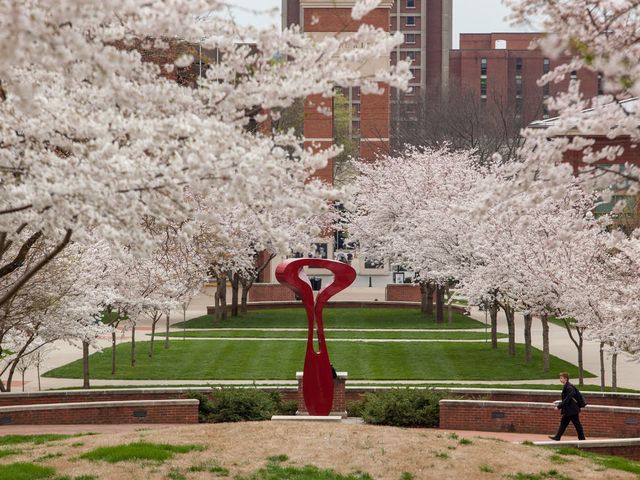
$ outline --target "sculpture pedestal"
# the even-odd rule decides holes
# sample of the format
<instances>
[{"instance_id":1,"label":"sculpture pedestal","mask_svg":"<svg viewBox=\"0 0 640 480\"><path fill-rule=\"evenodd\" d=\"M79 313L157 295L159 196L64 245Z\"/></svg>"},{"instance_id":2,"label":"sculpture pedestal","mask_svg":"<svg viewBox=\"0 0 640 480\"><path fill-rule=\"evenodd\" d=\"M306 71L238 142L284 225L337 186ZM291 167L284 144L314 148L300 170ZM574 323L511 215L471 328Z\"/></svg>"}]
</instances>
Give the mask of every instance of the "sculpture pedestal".
<instances>
[{"instance_id":1,"label":"sculpture pedestal","mask_svg":"<svg viewBox=\"0 0 640 480\"><path fill-rule=\"evenodd\" d=\"M338 416L342 418L347 418L346 403L346 381L348 376L348 372L337 372L337 377L334 381L334 391L332 409L330 416ZM298 383L297 397L298 409L295 415L302 416L308 416L303 395L303 372L296 372L296 376Z\"/></svg>"}]
</instances>

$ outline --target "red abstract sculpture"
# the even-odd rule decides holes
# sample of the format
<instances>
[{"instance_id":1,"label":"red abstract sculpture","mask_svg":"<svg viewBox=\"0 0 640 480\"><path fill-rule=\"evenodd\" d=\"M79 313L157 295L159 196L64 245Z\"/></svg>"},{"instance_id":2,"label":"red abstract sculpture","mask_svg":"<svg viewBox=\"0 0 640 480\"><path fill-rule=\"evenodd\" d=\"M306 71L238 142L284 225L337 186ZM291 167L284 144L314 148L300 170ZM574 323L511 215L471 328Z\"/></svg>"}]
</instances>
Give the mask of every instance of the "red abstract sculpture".
<instances>
[{"instance_id":1,"label":"red abstract sculpture","mask_svg":"<svg viewBox=\"0 0 640 480\"><path fill-rule=\"evenodd\" d=\"M331 366L325 340L322 315L322 310L329 298L348 287L356 279L356 272L351 266L337 261L311 258L288 259L276 267L276 278L280 283L288 286L301 298L306 310L308 322L308 335L303 375L303 396L307 410L310 415L327 416L331 412L334 386ZM334 275L333 281L319 291L315 303L311 283L303 270L304 266L329 269ZM315 326L319 351L315 351L313 343Z\"/></svg>"}]
</instances>

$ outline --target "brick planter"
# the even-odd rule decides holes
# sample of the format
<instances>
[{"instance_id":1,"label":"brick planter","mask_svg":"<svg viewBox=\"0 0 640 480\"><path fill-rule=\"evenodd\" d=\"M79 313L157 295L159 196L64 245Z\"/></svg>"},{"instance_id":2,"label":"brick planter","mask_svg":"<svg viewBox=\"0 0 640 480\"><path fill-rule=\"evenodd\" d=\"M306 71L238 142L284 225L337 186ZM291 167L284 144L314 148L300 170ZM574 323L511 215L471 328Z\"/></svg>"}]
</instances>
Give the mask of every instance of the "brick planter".
<instances>
[{"instance_id":1,"label":"brick planter","mask_svg":"<svg viewBox=\"0 0 640 480\"><path fill-rule=\"evenodd\" d=\"M388 284L385 288L385 301L397 301L419 303L421 302L421 293L419 285L411 284Z\"/></svg>"},{"instance_id":2,"label":"brick planter","mask_svg":"<svg viewBox=\"0 0 640 480\"><path fill-rule=\"evenodd\" d=\"M332 410L330 415L335 416L340 416L347 419L345 386L348 375L347 372L337 372L337 377L334 381L334 392ZM308 415L304 401L303 392L303 372L297 372L296 377L298 381L297 399L298 405L298 409L295 415Z\"/></svg>"},{"instance_id":3,"label":"brick planter","mask_svg":"<svg viewBox=\"0 0 640 480\"><path fill-rule=\"evenodd\" d=\"M475 430L493 432L503 431L525 433L552 434L556 432L560 419L560 414L554 405L546 403L481 401L473 400L440 400L440 429ZM585 436L619 438L627 438L640 437L640 408L588 405L582 412L580 418L585 430ZM567 431L570 436L574 431L571 424Z\"/></svg>"},{"instance_id":4,"label":"brick planter","mask_svg":"<svg viewBox=\"0 0 640 480\"><path fill-rule=\"evenodd\" d=\"M286 286L276 283L258 283L253 285L248 294L248 302L262 302L285 301L295 301L295 296L292 290Z\"/></svg>"},{"instance_id":5,"label":"brick planter","mask_svg":"<svg viewBox=\"0 0 640 480\"><path fill-rule=\"evenodd\" d=\"M198 409L199 401L194 399L183 400L127 401L59 403L0 407L0 434L2 430L1 425L47 425L70 424L120 424L143 423L162 423L191 424L198 423Z\"/></svg>"}]
</instances>

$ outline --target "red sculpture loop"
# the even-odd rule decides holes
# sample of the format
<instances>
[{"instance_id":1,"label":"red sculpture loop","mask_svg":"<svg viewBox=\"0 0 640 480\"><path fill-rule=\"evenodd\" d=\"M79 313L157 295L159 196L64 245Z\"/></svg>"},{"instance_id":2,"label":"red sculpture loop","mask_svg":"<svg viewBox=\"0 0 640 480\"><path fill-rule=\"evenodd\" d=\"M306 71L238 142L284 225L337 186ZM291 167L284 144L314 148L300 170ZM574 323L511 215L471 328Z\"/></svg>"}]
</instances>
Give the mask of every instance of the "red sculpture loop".
<instances>
[{"instance_id":1,"label":"red sculpture loop","mask_svg":"<svg viewBox=\"0 0 640 480\"><path fill-rule=\"evenodd\" d=\"M322 312L323 307L332 296L350 286L356 278L356 272L351 266L337 261L321 259L303 258L286 260L276 267L276 277L278 281L292 289L302 300L306 311L308 322L308 335L303 375L303 396L307 410L310 415L326 416L331 412L334 386L331 366L325 340L323 325ZM329 269L334 275L333 281L320 290L314 303L313 291L310 282L303 269L305 266ZM315 351L313 343L314 326L316 328L319 351Z\"/></svg>"}]
</instances>

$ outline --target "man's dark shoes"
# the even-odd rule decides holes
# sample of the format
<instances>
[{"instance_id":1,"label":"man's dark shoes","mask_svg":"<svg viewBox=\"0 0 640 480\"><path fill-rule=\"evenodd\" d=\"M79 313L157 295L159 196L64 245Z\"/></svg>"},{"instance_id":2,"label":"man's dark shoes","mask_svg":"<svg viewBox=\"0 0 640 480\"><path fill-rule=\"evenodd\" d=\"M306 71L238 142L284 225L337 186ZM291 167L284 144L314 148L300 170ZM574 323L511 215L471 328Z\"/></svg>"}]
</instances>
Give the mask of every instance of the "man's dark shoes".
<instances>
[{"instance_id":1,"label":"man's dark shoes","mask_svg":"<svg viewBox=\"0 0 640 480\"><path fill-rule=\"evenodd\" d=\"M548 436L548 438L554 441L559 441L560 439L555 436Z\"/></svg>"}]
</instances>

